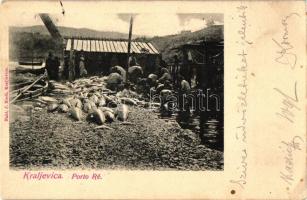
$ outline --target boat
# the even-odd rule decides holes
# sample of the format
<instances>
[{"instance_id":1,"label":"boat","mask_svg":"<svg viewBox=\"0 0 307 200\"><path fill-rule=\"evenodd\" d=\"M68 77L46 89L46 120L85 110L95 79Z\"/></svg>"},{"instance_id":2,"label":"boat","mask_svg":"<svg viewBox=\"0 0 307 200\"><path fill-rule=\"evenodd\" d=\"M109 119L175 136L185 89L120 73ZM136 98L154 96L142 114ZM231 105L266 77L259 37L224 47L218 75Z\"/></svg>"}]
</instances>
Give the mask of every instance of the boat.
<instances>
[{"instance_id":1,"label":"boat","mask_svg":"<svg viewBox=\"0 0 307 200\"><path fill-rule=\"evenodd\" d=\"M41 61L32 61L34 62L30 61L19 61L19 63L18 61L19 65L25 65L36 66L40 66L44 63Z\"/></svg>"},{"instance_id":2,"label":"boat","mask_svg":"<svg viewBox=\"0 0 307 200\"><path fill-rule=\"evenodd\" d=\"M40 77L40 78L33 82L29 82L23 83L16 85L13 86L14 90L10 93L10 96L12 100L11 103L20 101L25 100L32 99L39 96L43 94L47 91L49 86L49 82L46 75L44 75Z\"/></svg>"}]
</instances>

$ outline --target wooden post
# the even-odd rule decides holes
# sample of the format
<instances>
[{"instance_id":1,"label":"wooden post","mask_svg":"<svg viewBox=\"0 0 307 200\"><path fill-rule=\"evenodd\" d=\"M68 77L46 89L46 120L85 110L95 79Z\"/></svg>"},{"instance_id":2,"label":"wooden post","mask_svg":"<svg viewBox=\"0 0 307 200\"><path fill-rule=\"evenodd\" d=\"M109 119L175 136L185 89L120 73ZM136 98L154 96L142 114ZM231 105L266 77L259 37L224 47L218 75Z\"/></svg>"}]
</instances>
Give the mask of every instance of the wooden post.
<instances>
[{"instance_id":1,"label":"wooden post","mask_svg":"<svg viewBox=\"0 0 307 200\"><path fill-rule=\"evenodd\" d=\"M128 45L127 60L127 69L126 78L128 82L128 68L130 67L129 64L129 60L131 48L131 42L132 34L133 22L133 18L131 15L130 21L129 34L128 41Z\"/></svg>"},{"instance_id":2,"label":"wooden post","mask_svg":"<svg viewBox=\"0 0 307 200\"><path fill-rule=\"evenodd\" d=\"M32 52L30 53L32 53L31 57L32 55L31 61L32 67L32 71L34 68L34 62L33 64L34 60L34 57L33 59L34 55L34 45L35 41L34 39L34 35L33 31L31 35L32 37Z\"/></svg>"},{"instance_id":3,"label":"wooden post","mask_svg":"<svg viewBox=\"0 0 307 200\"><path fill-rule=\"evenodd\" d=\"M74 60L73 54L74 52L73 53L74 45L74 40L75 39L71 38L71 45L69 59L69 79L70 81L74 80L75 76L74 69L75 71L74 66L75 68L74 63L75 65Z\"/></svg>"}]
</instances>

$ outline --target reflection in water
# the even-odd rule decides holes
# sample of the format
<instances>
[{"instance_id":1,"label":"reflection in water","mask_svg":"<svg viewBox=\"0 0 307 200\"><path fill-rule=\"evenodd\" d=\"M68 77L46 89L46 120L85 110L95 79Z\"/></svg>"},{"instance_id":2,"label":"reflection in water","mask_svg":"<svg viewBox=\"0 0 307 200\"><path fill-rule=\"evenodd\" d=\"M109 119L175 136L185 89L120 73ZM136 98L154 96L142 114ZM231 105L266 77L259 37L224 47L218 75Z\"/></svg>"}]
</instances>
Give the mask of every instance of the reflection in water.
<instances>
[{"instance_id":1,"label":"reflection in water","mask_svg":"<svg viewBox=\"0 0 307 200\"><path fill-rule=\"evenodd\" d=\"M200 133L199 133L203 143L206 144L212 148L223 150L223 129L222 122L217 120L218 119L207 119L203 121L200 121Z\"/></svg>"},{"instance_id":2,"label":"reflection in water","mask_svg":"<svg viewBox=\"0 0 307 200\"><path fill-rule=\"evenodd\" d=\"M198 115L191 116L191 117L188 124L188 126L186 121L182 121L178 120L178 122L182 128L187 128L191 130L196 134L199 135L200 138L203 144L211 148L223 151L224 146L223 135L224 137L223 128L223 121L222 119L218 119L219 117L215 115L211 117L207 115L202 114L201 113L199 117ZM181 118L176 118L179 119Z\"/></svg>"}]
</instances>

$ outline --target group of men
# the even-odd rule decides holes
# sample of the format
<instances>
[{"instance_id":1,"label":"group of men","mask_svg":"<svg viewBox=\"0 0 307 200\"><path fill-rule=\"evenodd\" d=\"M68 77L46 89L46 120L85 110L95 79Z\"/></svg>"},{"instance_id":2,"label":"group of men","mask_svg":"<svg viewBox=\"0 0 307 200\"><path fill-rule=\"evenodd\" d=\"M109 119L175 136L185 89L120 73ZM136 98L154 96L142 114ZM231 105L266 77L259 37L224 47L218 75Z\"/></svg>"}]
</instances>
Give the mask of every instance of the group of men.
<instances>
[{"instance_id":1,"label":"group of men","mask_svg":"<svg viewBox=\"0 0 307 200\"><path fill-rule=\"evenodd\" d=\"M119 66L115 66L111 67L108 83L109 87L113 89L117 86L127 83L127 76L129 79L129 83L131 83L142 90L146 93L149 93L150 89L155 89L158 93L164 89L174 90L174 85L176 88L181 87L181 83L184 79L182 75L179 74L179 70L175 75L169 70L167 65L161 58L157 65L155 73L151 73L146 77L144 77L143 69L138 63L134 53L133 52L129 59L129 66L127 72L123 67ZM177 56L175 57L175 61L173 65L179 65ZM172 69L175 68L178 70L178 66L176 67L172 67ZM190 87L188 82L187 81L188 87Z\"/></svg>"},{"instance_id":2,"label":"group of men","mask_svg":"<svg viewBox=\"0 0 307 200\"><path fill-rule=\"evenodd\" d=\"M87 75L88 73L86 68L85 59L83 52L82 52L77 56L74 52L72 62L74 63L69 63L69 59L68 57L64 57L63 76L64 79L70 79L70 78L74 79L78 77L83 77ZM52 80L59 80L60 78L60 70L61 64L59 58L52 53L53 52L49 52L48 56L45 63L45 70L46 68L48 74L48 78ZM74 66L72 67L74 68L69 68L70 65Z\"/></svg>"},{"instance_id":3,"label":"group of men","mask_svg":"<svg viewBox=\"0 0 307 200\"><path fill-rule=\"evenodd\" d=\"M159 65L154 73L150 73L148 76L144 76L142 67L138 66L136 57L130 56L129 61L132 66L128 68L128 72L122 66L116 66L112 67L109 75L107 81L107 86L109 89L117 91L123 89L128 84L130 88L134 88L138 93L142 93L151 99L151 95L160 95L161 105L160 110L162 116L170 116L175 110L171 108L169 95L177 95L178 103L178 108L180 116L186 121L189 116L189 103L183 100L185 95L189 94L191 90L190 84L189 83L179 71L179 66L178 56L174 57L174 63L172 63L171 72L166 65Z\"/></svg>"},{"instance_id":4,"label":"group of men","mask_svg":"<svg viewBox=\"0 0 307 200\"><path fill-rule=\"evenodd\" d=\"M182 113L188 115L189 106L186 102L182 101L182 97L190 93L191 88L189 83L180 72L179 67L179 60L177 56L175 56L172 64L168 67L164 61L160 57L156 71L145 77L142 67L140 67L134 52L129 58L129 66L127 71L122 67L118 65L111 67L107 82L107 87L112 90L117 91L121 90L125 87L128 86L148 96L154 94L159 94L161 97L161 114L166 115L170 115L169 102L167 97L174 94L178 95L179 102L178 103L180 111L186 111ZM69 79L69 77L83 77L87 75L84 53L80 51L80 54L73 53L73 60L64 59L64 68L63 72L64 78ZM60 63L59 58L55 56L50 52L46 61L46 68L49 78L55 80L59 80L59 71ZM72 64L73 69L69 68Z\"/></svg>"},{"instance_id":5,"label":"group of men","mask_svg":"<svg viewBox=\"0 0 307 200\"><path fill-rule=\"evenodd\" d=\"M86 62L85 55L83 51L81 51L78 54L74 51L72 55L72 59L70 61L68 56L66 57L64 57L64 67L63 74L65 79L69 79L68 80L86 76L88 73L86 67ZM71 69L70 66L73 66ZM71 62L73 63L70 63Z\"/></svg>"}]
</instances>

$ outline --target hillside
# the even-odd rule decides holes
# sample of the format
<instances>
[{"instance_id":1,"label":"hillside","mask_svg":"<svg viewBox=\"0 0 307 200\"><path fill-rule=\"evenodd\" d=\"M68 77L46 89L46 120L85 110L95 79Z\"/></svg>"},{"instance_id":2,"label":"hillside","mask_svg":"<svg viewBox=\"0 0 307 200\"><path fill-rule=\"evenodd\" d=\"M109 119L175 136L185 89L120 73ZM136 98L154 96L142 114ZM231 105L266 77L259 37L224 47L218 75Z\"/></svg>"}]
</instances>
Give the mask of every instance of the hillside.
<instances>
[{"instance_id":1,"label":"hillside","mask_svg":"<svg viewBox=\"0 0 307 200\"><path fill-rule=\"evenodd\" d=\"M33 26L29 27L10 27L10 60L17 60L22 57L31 57L31 56L44 58L50 50L62 54L61 44L56 44L45 27L43 26ZM224 39L224 30L222 25L214 25L195 32L185 32L175 35L171 35L151 38L141 37L137 35L132 36L134 40L150 42L161 52L163 57L166 61L170 61L173 56L176 52L173 48L183 44L201 40L210 41L220 41ZM84 28L80 29L64 27L58 27L62 36L72 36L95 37L99 37L117 39L125 39L129 36L125 33L114 32L98 31Z\"/></svg>"},{"instance_id":2,"label":"hillside","mask_svg":"<svg viewBox=\"0 0 307 200\"><path fill-rule=\"evenodd\" d=\"M59 26L58 28L62 36L73 36L92 37L103 37L108 38L119 39L128 38L128 34L124 33L115 32L109 31L100 31L84 28L77 28L65 27ZM43 35L50 35L45 26L43 26L37 25L39 26L19 27L10 27L10 32L13 33L39 33Z\"/></svg>"},{"instance_id":3,"label":"hillside","mask_svg":"<svg viewBox=\"0 0 307 200\"><path fill-rule=\"evenodd\" d=\"M162 54L163 58L167 61L170 61L173 56L177 52L172 48L179 46L183 44L189 43L201 40L208 41L220 41L224 40L224 29L223 25L213 25L211 26L198 31L192 32L187 32L175 35L171 35L162 37L154 37L148 40L153 43L157 49L159 49Z\"/></svg>"},{"instance_id":4,"label":"hillside","mask_svg":"<svg viewBox=\"0 0 307 200\"><path fill-rule=\"evenodd\" d=\"M11 61L24 60L29 60L32 55L38 59L42 59L46 57L48 51L52 51L59 56L62 52L61 48L61 44L57 44L51 37L48 31L45 26L31 26L27 27L10 27L9 39L10 45L9 56ZM115 39L124 39L128 38L128 34L124 33L104 31L99 31L83 28L77 29L79 28L62 27L58 27L60 32L63 37L68 36L94 37L110 38ZM136 34L134 37L138 37Z\"/></svg>"}]
</instances>

